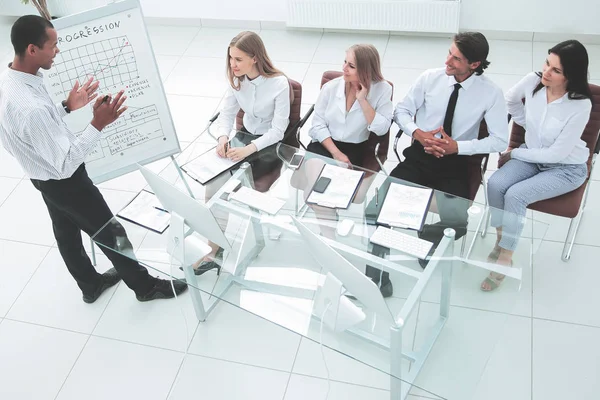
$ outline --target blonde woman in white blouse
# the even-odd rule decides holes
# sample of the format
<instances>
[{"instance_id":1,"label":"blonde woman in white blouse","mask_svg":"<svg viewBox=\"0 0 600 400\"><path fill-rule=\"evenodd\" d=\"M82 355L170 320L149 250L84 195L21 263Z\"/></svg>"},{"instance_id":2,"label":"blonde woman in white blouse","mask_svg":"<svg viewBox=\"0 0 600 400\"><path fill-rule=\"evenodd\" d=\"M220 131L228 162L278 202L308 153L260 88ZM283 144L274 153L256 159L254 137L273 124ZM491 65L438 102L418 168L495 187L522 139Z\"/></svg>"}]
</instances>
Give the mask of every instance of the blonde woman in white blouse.
<instances>
[{"instance_id":1,"label":"blonde woman in white blouse","mask_svg":"<svg viewBox=\"0 0 600 400\"><path fill-rule=\"evenodd\" d=\"M272 64L261 38L255 32L245 31L233 38L228 48L227 59L227 74L230 85L225 96L219 116L215 123L217 132L219 136L218 140L217 153L222 157L226 157L236 161L246 158L250 155L282 140L289 122L290 106L290 89L287 77ZM231 134L237 113L241 108L244 112L243 125L247 132L258 137L244 147L226 149L226 145Z\"/></svg>"},{"instance_id":2,"label":"blonde woman in white blouse","mask_svg":"<svg viewBox=\"0 0 600 400\"><path fill-rule=\"evenodd\" d=\"M311 152L332 158L345 163L360 166L366 149L363 144L368 140L371 131L380 136L387 134L390 127L393 115L393 105L391 99L392 87L382 76L378 51L372 44L356 44L347 49L343 69L343 76L332 80L323 86L315 105L313 119L309 134L312 140L307 149Z\"/></svg>"},{"instance_id":3,"label":"blonde woman in white blouse","mask_svg":"<svg viewBox=\"0 0 600 400\"><path fill-rule=\"evenodd\" d=\"M501 155L499 164L501 168L490 177L488 184L489 204L497 210L492 212L491 224L497 229L497 242L487 260L506 266L512 265L512 257L522 231L527 206L532 203L564 194L576 189L583 184L588 174L587 165L589 150L581 137L590 115L592 104L588 80L588 53L579 41L569 40L550 48L541 73L529 73L506 94L508 110L515 122L525 128L525 143L519 148L507 151ZM504 276L493 272L481 283L481 289L488 292L495 289L503 282Z\"/></svg>"},{"instance_id":4,"label":"blonde woman in white blouse","mask_svg":"<svg viewBox=\"0 0 600 400\"><path fill-rule=\"evenodd\" d=\"M215 123L218 140L216 151L219 156L236 161L247 159L251 166L252 174L256 190L265 191L273 184L273 172L281 167L281 162L277 156L273 147L269 147L282 140L289 123L290 107L290 87L287 77L274 66L267 53L262 39L255 32L245 31L232 38L227 50L226 68L229 84L219 116ZM212 252L194 266L196 276L200 275L212 269L221 267L213 260L222 258L223 250L216 244L209 242ZM244 111L242 135L237 134L234 128L235 117L240 109Z\"/></svg>"}]
</instances>

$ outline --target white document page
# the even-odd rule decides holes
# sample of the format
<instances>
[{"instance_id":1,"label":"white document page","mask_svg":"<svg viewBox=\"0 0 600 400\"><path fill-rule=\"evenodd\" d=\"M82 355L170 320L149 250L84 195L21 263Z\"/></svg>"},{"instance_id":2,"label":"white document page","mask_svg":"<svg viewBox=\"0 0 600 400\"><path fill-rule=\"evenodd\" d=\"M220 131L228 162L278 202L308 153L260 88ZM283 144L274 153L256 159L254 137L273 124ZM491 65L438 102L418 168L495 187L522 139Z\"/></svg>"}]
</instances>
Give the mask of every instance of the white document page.
<instances>
[{"instance_id":1,"label":"white document page","mask_svg":"<svg viewBox=\"0 0 600 400\"><path fill-rule=\"evenodd\" d=\"M274 215L285 205L285 201L257 191L244 186L237 191L231 194L231 199L268 213Z\"/></svg>"},{"instance_id":2,"label":"white document page","mask_svg":"<svg viewBox=\"0 0 600 400\"><path fill-rule=\"evenodd\" d=\"M347 208L349 205L364 174L364 172L326 164L321 172L320 177L326 177L331 179L331 181L323 193L318 193L313 190L307 199L307 203L317 204L325 207L334 208Z\"/></svg>"},{"instance_id":3,"label":"white document page","mask_svg":"<svg viewBox=\"0 0 600 400\"><path fill-rule=\"evenodd\" d=\"M204 184L235 165L240 162L235 162L227 158L220 157L216 152L216 147L209 150L193 160L182 166L182 169L189 175L200 183Z\"/></svg>"},{"instance_id":4,"label":"white document page","mask_svg":"<svg viewBox=\"0 0 600 400\"><path fill-rule=\"evenodd\" d=\"M377 220L378 223L396 227L420 230L423 221L428 209L433 190L429 188L425 188L402 185L397 183L391 183L385 199L379 199L384 202L382 208Z\"/></svg>"},{"instance_id":5,"label":"white document page","mask_svg":"<svg viewBox=\"0 0 600 400\"><path fill-rule=\"evenodd\" d=\"M117 215L125 219L154 231L161 233L166 230L170 223L170 214L167 212L162 210L162 206L160 202L153 193L143 190L126 206Z\"/></svg>"}]
</instances>

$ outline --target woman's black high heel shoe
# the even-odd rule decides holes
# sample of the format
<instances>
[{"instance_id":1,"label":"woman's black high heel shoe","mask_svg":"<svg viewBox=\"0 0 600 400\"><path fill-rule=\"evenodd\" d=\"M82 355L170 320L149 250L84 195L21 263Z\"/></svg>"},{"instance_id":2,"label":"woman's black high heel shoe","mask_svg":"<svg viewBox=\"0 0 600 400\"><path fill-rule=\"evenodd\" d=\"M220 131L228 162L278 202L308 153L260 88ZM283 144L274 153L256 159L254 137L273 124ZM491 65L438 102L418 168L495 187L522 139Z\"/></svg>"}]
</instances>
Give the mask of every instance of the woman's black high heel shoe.
<instances>
[{"instance_id":1,"label":"woman's black high heel shoe","mask_svg":"<svg viewBox=\"0 0 600 400\"><path fill-rule=\"evenodd\" d=\"M220 265L215 261L205 261L200 264L198 268L194 269L194 273L197 277L213 269L217 269L217 274L219 277L221 270L221 265Z\"/></svg>"},{"instance_id":2,"label":"woman's black high heel shoe","mask_svg":"<svg viewBox=\"0 0 600 400\"><path fill-rule=\"evenodd\" d=\"M214 260L201 262L197 268L194 268L194 273L197 277L213 269L217 269L217 275L220 275L221 269L221 265L219 264L223 261L223 257L224 249L220 247L215 254ZM182 269L182 267L179 268Z\"/></svg>"}]
</instances>

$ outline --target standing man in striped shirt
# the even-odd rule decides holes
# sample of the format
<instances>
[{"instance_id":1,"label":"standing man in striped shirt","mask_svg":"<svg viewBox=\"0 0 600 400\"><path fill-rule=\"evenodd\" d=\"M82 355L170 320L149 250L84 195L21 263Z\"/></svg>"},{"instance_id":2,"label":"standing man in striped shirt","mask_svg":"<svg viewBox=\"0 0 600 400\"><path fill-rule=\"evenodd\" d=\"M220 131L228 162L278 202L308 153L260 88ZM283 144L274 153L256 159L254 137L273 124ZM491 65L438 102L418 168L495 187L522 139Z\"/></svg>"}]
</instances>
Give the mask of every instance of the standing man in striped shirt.
<instances>
[{"instance_id":1,"label":"standing man in striped shirt","mask_svg":"<svg viewBox=\"0 0 600 400\"><path fill-rule=\"evenodd\" d=\"M138 300L143 301L174 297L170 281L151 277L146 269L133 260L101 246L102 250L115 267L100 275L94 268L83 247L81 230L92 236L112 219L113 215L98 189L88 177L84 162L85 157L99 139L103 129L118 118L127 108L122 106L126 98L121 90L113 99L110 95L96 98L99 82L93 83L93 77L83 84L75 83L66 100L55 105L44 85L40 69L49 70L57 53L57 33L52 23L38 16L30 15L19 18L12 27L11 38L15 53L14 59L7 70L0 75L0 140L8 152L15 157L42 196L52 221L54 234L61 255L69 271L83 293L83 302L94 303L102 293L122 279L135 293ZM78 136L71 132L61 118L87 105L95 98L92 121ZM118 236L130 245L122 226L117 223L111 223L111 229L103 229L102 237L97 239L114 249ZM187 290L185 282L173 281L173 288L177 294Z\"/></svg>"}]
</instances>

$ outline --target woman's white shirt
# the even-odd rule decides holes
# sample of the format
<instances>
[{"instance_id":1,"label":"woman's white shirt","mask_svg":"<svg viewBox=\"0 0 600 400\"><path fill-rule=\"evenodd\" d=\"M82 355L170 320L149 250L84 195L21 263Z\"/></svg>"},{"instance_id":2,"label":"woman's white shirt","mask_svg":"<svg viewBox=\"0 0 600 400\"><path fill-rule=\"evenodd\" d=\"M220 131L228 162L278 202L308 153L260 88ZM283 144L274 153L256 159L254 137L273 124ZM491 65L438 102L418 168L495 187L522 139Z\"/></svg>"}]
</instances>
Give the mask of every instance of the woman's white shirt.
<instances>
[{"instance_id":1,"label":"woman's white shirt","mask_svg":"<svg viewBox=\"0 0 600 400\"><path fill-rule=\"evenodd\" d=\"M315 141L321 142L329 137L337 141L352 143L360 143L367 140L371 131L380 136L387 133L391 125L393 115L392 92L392 86L386 81L372 82L369 92L366 99L375 111L375 116L372 122L368 124L359 102L355 101L350 110L346 112L345 82L342 76L328 82L322 88L315 105L312 124L308 134Z\"/></svg>"},{"instance_id":2,"label":"woman's white shirt","mask_svg":"<svg viewBox=\"0 0 600 400\"><path fill-rule=\"evenodd\" d=\"M246 78L241 82L240 90L236 90L229 86L227 90L219 116L215 123L218 136L229 136L235 133L234 123L238 112L240 108L244 111L243 124L247 131L260 137L252 141L259 151L283 139L284 135L289 123L290 107L290 88L287 77L282 75L268 78L261 75L252 80Z\"/></svg>"},{"instance_id":3,"label":"woman's white shirt","mask_svg":"<svg viewBox=\"0 0 600 400\"><path fill-rule=\"evenodd\" d=\"M580 164L587 162L589 155L589 150L581 137L585 127L589 119L592 105L590 100L586 99L577 100L568 98L568 93L551 103L547 103L546 87L542 87L535 95L532 94L535 87L539 84L541 79L536 73L532 72L525 77L506 93L507 108L514 121L526 129L525 140L526 148L513 149L510 157L528 162L541 163ZM522 99L526 99L523 105Z\"/></svg>"}]
</instances>

